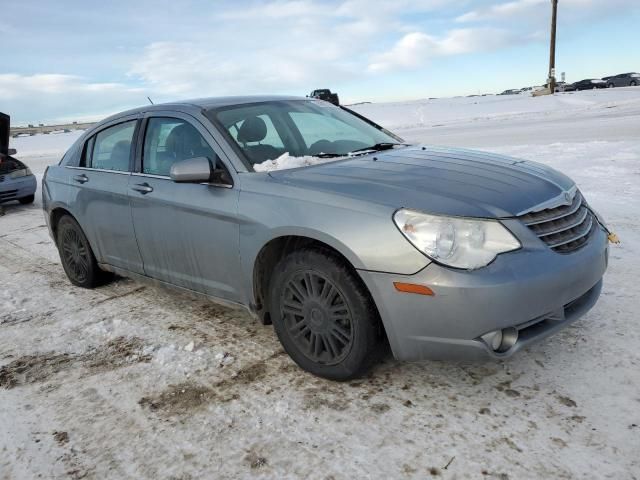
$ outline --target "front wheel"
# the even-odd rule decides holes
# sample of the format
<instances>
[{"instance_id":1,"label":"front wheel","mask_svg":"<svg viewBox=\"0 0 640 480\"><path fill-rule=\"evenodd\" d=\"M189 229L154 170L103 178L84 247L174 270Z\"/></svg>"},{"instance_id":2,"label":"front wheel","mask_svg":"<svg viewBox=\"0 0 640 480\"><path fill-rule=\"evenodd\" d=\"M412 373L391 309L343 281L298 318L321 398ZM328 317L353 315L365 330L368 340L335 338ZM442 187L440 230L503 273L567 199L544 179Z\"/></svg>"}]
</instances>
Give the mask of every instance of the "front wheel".
<instances>
[{"instance_id":1,"label":"front wheel","mask_svg":"<svg viewBox=\"0 0 640 480\"><path fill-rule=\"evenodd\" d=\"M285 350L300 367L318 376L341 381L357 378L367 372L380 352L380 323L377 311L368 292L357 274L335 255L322 250L306 249L293 252L280 261L272 278L270 299L271 315L276 333Z\"/></svg>"},{"instance_id":2,"label":"front wheel","mask_svg":"<svg viewBox=\"0 0 640 480\"><path fill-rule=\"evenodd\" d=\"M638 82L636 81L631 81L630 84L630 86L638 86Z\"/></svg>"}]
</instances>

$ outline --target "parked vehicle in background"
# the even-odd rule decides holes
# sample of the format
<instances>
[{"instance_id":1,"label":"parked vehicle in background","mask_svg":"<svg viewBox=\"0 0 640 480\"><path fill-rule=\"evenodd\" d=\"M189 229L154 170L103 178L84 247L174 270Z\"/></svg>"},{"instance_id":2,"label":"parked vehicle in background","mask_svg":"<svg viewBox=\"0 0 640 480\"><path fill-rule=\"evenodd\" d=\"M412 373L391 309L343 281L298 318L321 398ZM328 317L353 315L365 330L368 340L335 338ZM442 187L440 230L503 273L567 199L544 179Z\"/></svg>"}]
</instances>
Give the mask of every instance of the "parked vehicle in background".
<instances>
[{"instance_id":1,"label":"parked vehicle in background","mask_svg":"<svg viewBox=\"0 0 640 480\"><path fill-rule=\"evenodd\" d=\"M0 113L0 204L15 200L23 204L28 204L33 202L37 186L37 180L28 167L23 163L11 156L16 154L15 149L9 149L10 116Z\"/></svg>"},{"instance_id":2,"label":"parked vehicle in background","mask_svg":"<svg viewBox=\"0 0 640 480\"><path fill-rule=\"evenodd\" d=\"M575 88L573 84L571 84L564 82L556 82L555 92L566 92L575 91Z\"/></svg>"},{"instance_id":3,"label":"parked vehicle in background","mask_svg":"<svg viewBox=\"0 0 640 480\"><path fill-rule=\"evenodd\" d=\"M606 88L607 84L604 80L600 79L585 79L580 81L572 83L573 90L579 91L584 90L597 89ZM565 92L569 90L565 88Z\"/></svg>"},{"instance_id":4,"label":"parked vehicle in background","mask_svg":"<svg viewBox=\"0 0 640 480\"><path fill-rule=\"evenodd\" d=\"M307 97L314 98L326 101L338 106L339 104L339 98L337 93L333 93L328 89L316 89L311 92Z\"/></svg>"},{"instance_id":5,"label":"parked vehicle in background","mask_svg":"<svg viewBox=\"0 0 640 480\"><path fill-rule=\"evenodd\" d=\"M509 89L500 93L499 95L514 95L519 94L523 91L520 89Z\"/></svg>"},{"instance_id":6,"label":"parked vehicle in background","mask_svg":"<svg viewBox=\"0 0 640 480\"><path fill-rule=\"evenodd\" d=\"M231 304L243 306L266 324L271 322L285 350L299 366L317 375L341 381L360 376L376 361L386 340L398 360L505 358L573 323L592 307L600 295L608 254L606 227L571 179L547 166L490 153L405 143L402 139L351 110L310 99L291 97L229 97L152 105L114 115L85 132L57 165L48 167L43 180L43 209L65 271L72 284L90 289L100 283L105 270L194 292Z\"/></svg>"},{"instance_id":7,"label":"parked vehicle in background","mask_svg":"<svg viewBox=\"0 0 640 480\"><path fill-rule=\"evenodd\" d=\"M608 88L621 87L632 86L636 86L640 85L640 73L631 72L613 76L603 77L603 81L605 81Z\"/></svg>"}]
</instances>

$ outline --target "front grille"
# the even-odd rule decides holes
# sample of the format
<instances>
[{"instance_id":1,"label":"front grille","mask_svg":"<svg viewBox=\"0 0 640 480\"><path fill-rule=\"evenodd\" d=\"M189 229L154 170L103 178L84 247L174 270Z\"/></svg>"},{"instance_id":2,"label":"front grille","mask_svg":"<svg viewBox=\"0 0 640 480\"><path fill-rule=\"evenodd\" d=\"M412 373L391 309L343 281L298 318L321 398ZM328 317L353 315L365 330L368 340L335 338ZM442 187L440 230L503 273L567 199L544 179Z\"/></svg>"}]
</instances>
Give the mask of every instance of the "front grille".
<instances>
[{"instance_id":1,"label":"front grille","mask_svg":"<svg viewBox=\"0 0 640 480\"><path fill-rule=\"evenodd\" d=\"M569 253L579 249L587 243L590 237L597 230L597 221L587 206L580 192L577 191L571 204L543 210L523 215L519 217L533 232L553 250L559 253Z\"/></svg>"},{"instance_id":2,"label":"front grille","mask_svg":"<svg viewBox=\"0 0 640 480\"><path fill-rule=\"evenodd\" d=\"M0 182L3 182L5 180L5 176L4 175L0 175Z\"/></svg>"}]
</instances>

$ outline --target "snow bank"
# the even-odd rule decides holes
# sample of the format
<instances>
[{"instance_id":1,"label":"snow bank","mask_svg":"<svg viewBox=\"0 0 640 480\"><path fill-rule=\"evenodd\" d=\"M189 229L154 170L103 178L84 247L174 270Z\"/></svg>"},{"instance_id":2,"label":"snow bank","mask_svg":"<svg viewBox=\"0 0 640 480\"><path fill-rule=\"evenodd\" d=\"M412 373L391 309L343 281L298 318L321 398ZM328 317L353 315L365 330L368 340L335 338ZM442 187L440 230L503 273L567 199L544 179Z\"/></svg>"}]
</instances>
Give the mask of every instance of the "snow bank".
<instances>
[{"instance_id":1,"label":"snow bank","mask_svg":"<svg viewBox=\"0 0 640 480\"><path fill-rule=\"evenodd\" d=\"M347 156L341 157L336 157L322 158L310 156L293 157L286 152L278 158L253 165L254 170L257 172L267 172L271 171L289 169L326 163L348 158Z\"/></svg>"},{"instance_id":2,"label":"snow bank","mask_svg":"<svg viewBox=\"0 0 640 480\"><path fill-rule=\"evenodd\" d=\"M23 158L48 157L61 157L66 151L85 131L80 130L56 134L40 134L32 136L13 138L10 139L10 147L17 150L16 158Z\"/></svg>"}]
</instances>

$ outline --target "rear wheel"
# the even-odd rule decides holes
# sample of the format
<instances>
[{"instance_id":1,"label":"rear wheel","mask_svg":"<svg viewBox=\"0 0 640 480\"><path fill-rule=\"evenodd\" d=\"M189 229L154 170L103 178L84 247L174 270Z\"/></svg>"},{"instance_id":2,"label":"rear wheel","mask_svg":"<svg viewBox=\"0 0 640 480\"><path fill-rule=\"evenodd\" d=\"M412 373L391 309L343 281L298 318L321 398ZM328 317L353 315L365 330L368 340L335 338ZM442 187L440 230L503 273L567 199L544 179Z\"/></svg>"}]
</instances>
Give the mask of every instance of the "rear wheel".
<instances>
[{"instance_id":1,"label":"rear wheel","mask_svg":"<svg viewBox=\"0 0 640 480\"><path fill-rule=\"evenodd\" d=\"M57 227L57 244L62 264L66 274L72 284L85 288L93 288L101 284L106 278L105 272L99 269L94 255L87 239L78 223L71 216L65 215L59 221Z\"/></svg>"},{"instance_id":2,"label":"rear wheel","mask_svg":"<svg viewBox=\"0 0 640 480\"><path fill-rule=\"evenodd\" d=\"M271 282L271 315L275 330L285 350L301 368L321 377L343 381L361 376L370 368L380 352L380 331L377 311L366 289L356 274L335 255L321 250L300 250L287 255L277 266Z\"/></svg>"},{"instance_id":3,"label":"rear wheel","mask_svg":"<svg viewBox=\"0 0 640 480\"><path fill-rule=\"evenodd\" d=\"M36 195L28 195L30 196L23 197L19 199L19 202L22 204L30 204L34 202L35 196Z\"/></svg>"}]
</instances>

